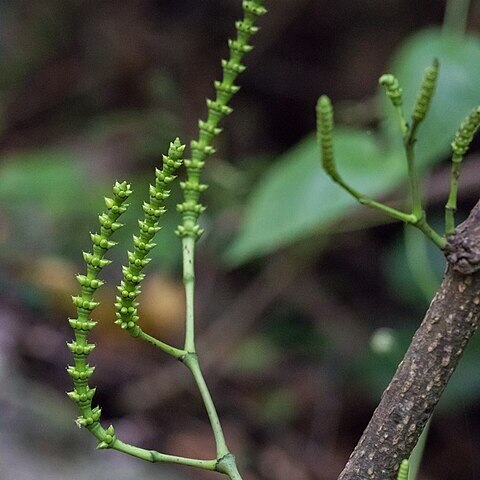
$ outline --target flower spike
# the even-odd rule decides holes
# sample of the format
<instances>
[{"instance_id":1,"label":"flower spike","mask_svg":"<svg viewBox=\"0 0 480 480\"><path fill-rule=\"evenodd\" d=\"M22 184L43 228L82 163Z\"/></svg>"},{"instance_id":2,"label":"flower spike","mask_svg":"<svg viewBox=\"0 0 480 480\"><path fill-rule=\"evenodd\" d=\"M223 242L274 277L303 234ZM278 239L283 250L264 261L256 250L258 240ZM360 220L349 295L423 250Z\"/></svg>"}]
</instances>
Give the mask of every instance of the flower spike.
<instances>
[{"instance_id":1,"label":"flower spike","mask_svg":"<svg viewBox=\"0 0 480 480\"><path fill-rule=\"evenodd\" d=\"M414 122L418 124L424 120L430 106L436 88L439 70L439 64L438 59L434 59L433 63L425 71L424 77L415 105L413 115Z\"/></svg>"},{"instance_id":2,"label":"flower spike","mask_svg":"<svg viewBox=\"0 0 480 480\"><path fill-rule=\"evenodd\" d=\"M408 480L409 472L409 461L405 458L401 463L398 472L397 480Z\"/></svg>"},{"instance_id":3,"label":"flower spike","mask_svg":"<svg viewBox=\"0 0 480 480\"><path fill-rule=\"evenodd\" d=\"M66 344L74 357L74 366L68 366L67 371L73 380L74 390L67 395L76 403L82 415L77 419L77 425L92 429L96 429L99 424L101 413L100 407L92 408L92 400L95 393L95 388L89 388L88 380L95 370L87 362L87 358L94 348L95 344L89 344L87 340L87 334L97 323L90 318L91 312L100 304L94 301L94 293L104 282L98 279L99 272L110 262L103 257L109 249L117 243L110 240L111 235L119 227L118 219L128 206L125 202L132 192L130 185L125 182L117 183L113 186L113 197L105 200L107 211L100 215L100 233L91 233L93 248L92 253L84 252L84 257L86 264L86 274L76 276L77 280L80 286L80 294L72 297L73 302L77 309L77 318L68 320L74 331L75 336L74 340Z\"/></svg>"},{"instance_id":4,"label":"flower spike","mask_svg":"<svg viewBox=\"0 0 480 480\"><path fill-rule=\"evenodd\" d=\"M459 128L451 145L452 149L452 159L450 189L448 200L445 209L445 231L446 235L452 235L455 230L455 215L457 208L457 195L461 164L464 156L467 152L474 137L480 126L480 107L477 107L464 119Z\"/></svg>"},{"instance_id":5,"label":"flower spike","mask_svg":"<svg viewBox=\"0 0 480 480\"><path fill-rule=\"evenodd\" d=\"M181 165L185 147L178 138L170 144L168 155L163 155L163 166L162 170L157 169L155 184L149 187L149 201L143 204L144 218L139 221L139 233L133 236L134 244L133 251L128 253L129 266L123 267L123 279L117 288L119 292L115 303L117 319L115 323L127 330L134 336L138 336L141 330L137 323L139 318L137 310L138 306L137 297L141 293L140 284L146 275L141 273L143 269L151 260L147 256L149 251L156 246L152 241L156 233L160 230L159 219L165 212L164 201L170 196L169 186L176 177L175 172Z\"/></svg>"}]
</instances>

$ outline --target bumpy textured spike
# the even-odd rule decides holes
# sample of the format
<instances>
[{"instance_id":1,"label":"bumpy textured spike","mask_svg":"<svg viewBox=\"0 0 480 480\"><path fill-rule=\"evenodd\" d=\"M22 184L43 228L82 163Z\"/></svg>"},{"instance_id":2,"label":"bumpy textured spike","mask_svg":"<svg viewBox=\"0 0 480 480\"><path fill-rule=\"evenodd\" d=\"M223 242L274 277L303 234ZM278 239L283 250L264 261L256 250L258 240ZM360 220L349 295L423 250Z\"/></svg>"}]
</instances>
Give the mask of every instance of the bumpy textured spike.
<instances>
[{"instance_id":1,"label":"bumpy textured spike","mask_svg":"<svg viewBox=\"0 0 480 480\"><path fill-rule=\"evenodd\" d=\"M234 83L238 75L244 72L246 68L242 63L243 56L254 48L249 43L250 38L260 29L255 25L257 18L265 14L264 0L245 0L242 4L245 18L236 22L237 37L228 41L230 53L229 59L222 60L223 78L219 81L215 81L216 96L215 100L207 99L208 115L207 119L199 122L199 138L191 142L192 159L184 161L187 169L188 181L183 184L184 194L184 203L177 207L182 214L182 226L175 230L180 237L192 236L196 239L200 236L202 229L196 225L198 218L205 208L199 204L200 193L207 187L200 184L200 175L206 159L216 152L213 146L214 139L222 132L219 126L222 119L232 112L232 108L228 105L233 95L241 88Z\"/></svg>"},{"instance_id":2,"label":"bumpy textured spike","mask_svg":"<svg viewBox=\"0 0 480 480\"><path fill-rule=\"evenodd\" d=\"M81 290L80 294L72 297L73 302L77 309L77 318L69 319L69 323L74 330L75 339L67 344L74 358L74 365L66 367L68 374L73 378L74 390L68 393L69 397L76 402L82 415L76 420L78 425L90 428L99 421L101 412L99 408L91 409L91 402L96 390L88 387L88 381L95 368L86 363L86 359L96 345L88 343L87 334L97 323L88 317L99 303L93 300L94 291L105 283L98 278L101 269L111 262L104 258L105 253L116 244L110 238L114 231L123 226L116 221L126 209L125 201L132 192L129 185L125 182L121 183L116 182L113 188L113 197L104 199L108 211L103 213L99 216L100 232L90 234L93 246L93 252L84 252L83 255L87 268L86 274L76 276Z\"/></svg>"},{"instance_id":3,"label":"bumpy textured spike","mask_svg":"<svg viewBox=\"0 0 480 480\"><path fill-rule=\"evenodd\" d=\"M322 165L325 171L333 178L337 178L338 176L334 160L333 137L334 122L333 117L333 108L330 99L324 95L320 97L320 98L317 104L317 135L321 150L322 158Z\"/></svg>"},{"instance_id":4,"label":"bumpy textured spike","mask_svg":"<svg viewBox=\"0 0 480 480\"><path fill-rule=\"evenodd\" d=\"M149 201L144 203L143 208L145 215L143 219L138 221L139 227L139 233L133 236L133 251L128 252L128 266L122 267L123 279L117 288L120 294L116 299L115 306L117 319L115 323L135 336L139 334L137 307L136 299L141 292L139 284L145 278L141 271L151 259L147 257L148 252L156 246L152 241L155 235L160 229L158 225L158 219L166 211L163 202L169 195L168 186L176 177L175 173L182 163L182 158L185 148L178 138L169 146L168 155L163 155L163 168L155 171L156 176L155 185L149 185Z\"/></svg>"},{"instance_id":5,"label":"bumpy textured spike","mask_svg":"<svg viewBox=\"0 0 480 480\"><path fill-rule=\"evenodd\" d=\"M455 157L461 159L467 152L473 139L480 126L480 107L477 107L464 119L459 128L451 145Z\"/></svg>"},{"instance_id":6,"label":"bumpy textured spike","mask_svg":"<svg viewBox=\"0 0 480 480\"><path fill-rule=\"evenodd\" d=\"M408 480L409 472L409 461L405 459L401 462L398 472L397 480Z\"/></svg>"},{"instance_id":7,"label":"bumpy textured spike","mask_svg":"<svg viewBox=\"0 0 480 480\"><path fill-rule=\"evenodd\" d=\"M390 74L383 74L379 80L379 84L385 88L387 96L388 96L394 106L397 107L402 106L403 102L403 98L402 95L403 91L399 84L398 79L394 75Z\"/></svg>"},{"instance_id":8,"label":"bumpy textured spike","mask_svg":"<svg viewBox=\"0 0 480 480\"><path fill-rule=\"evenodd\" d=\"M424 77L417 99L414 109L413 116L414 120L418 123L424 120L430 106L435 90L437 82L439 70L439 63L437 59L434 59L433 63L425 71Z\"/></svg>"}]
</instances>

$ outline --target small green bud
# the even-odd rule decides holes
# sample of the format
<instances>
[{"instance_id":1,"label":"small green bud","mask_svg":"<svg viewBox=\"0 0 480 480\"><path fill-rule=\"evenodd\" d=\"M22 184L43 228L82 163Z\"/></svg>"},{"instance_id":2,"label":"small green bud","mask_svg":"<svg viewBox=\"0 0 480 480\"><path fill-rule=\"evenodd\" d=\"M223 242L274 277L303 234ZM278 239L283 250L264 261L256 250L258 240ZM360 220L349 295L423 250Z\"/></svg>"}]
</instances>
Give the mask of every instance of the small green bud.
<instances>
[{"instance_id":1,"label":"small green bud","mask_svg":"<svg viewBox=\"0 0 480 480\"><path fill-rule=\"evenodd\" d=\"M222 116L228 115L232 113L233 112L232 108L226 105L221 104L220 102L214 101L210 99L207 99L206 102L207 102L207 106L209 110L217 113Z\"/></svg>"},{"instance_id":2,"label":"small green bud","mask_svg":"<svg viewBox=\"0 0 480 480\"><path fill-rule=\"evenodd\" d=\"M266 8L254 1L244 0L243 3L243 9L247 12L253 14L257 16L261 16L267 13L267 12Z\"/></svg>"},{"instance_id":3,"label":"small green bud","mask_svg":"<svg viewBox=\"0 0 480 480\"><path fill-rule=\"evenodd\" d=\"M399 84L398 79L394 75L390 74L383 74L379 80L379 84L383 86L386 90L386 93L395 107L399 107L403 104L402 89Z\"/></svg>"},{"instance_id":4,"label":"small green bud","mask_svg":"<svg viewBox=\"0 0 480 480\"><path fill-rule=\"evenodd\" d=\"M232 95L236 93L240 90L240 87L235 85L231 85L220 81L215 81L214 83L215 89L221 92L224 92Z\"/></svg>"},{"instance_id":5,"label":"small green bud","mask_svg":"<svg viewBox=\"0 0 480 480\"><path fill-rule=\"evenodd\" d=\"M230 39L228 41L228 45L231 50L236 53L240 55L242 55L250 52L253 50L253 46L250 45L238 40L234 40Z\"/></svg>"},{"instance_id":6,"label":"small green bud","mask_svg":"<svg viewBox=\"0 0 480 480\"><path fill-rule=\"evenodd\" d=\"M255 34L260 30L259 27L252 25L249 23L242 21L237 21L235 24L238 31L243 33L247 35L253 35ZM239 66L244 68L232 70L236 73L242 73L245 69L247 67ZM226 67L224 66L222 61L222 66Z\"/></svg>"},{"instance_id":7,"label":"small green bud","mask_svg":"<svg viewBox=\"0 0 480 480\"><path fill-rule=\"evenodd\" d=\"M105 204L108 209L111 209L116 205L114 200L110 198L106 197L105 198Z\"/></svg>"},{"instance_id":8,"label":"small green bud","mask_svg":"<svg viewBox=\"0 0 480 480\"><path fill-rule=\"evenodd\" d=\"M397 480L408 480L409 472L409 462L407 459L403 459L401 463L398 472Z\"/></svg>"}]
</instances>

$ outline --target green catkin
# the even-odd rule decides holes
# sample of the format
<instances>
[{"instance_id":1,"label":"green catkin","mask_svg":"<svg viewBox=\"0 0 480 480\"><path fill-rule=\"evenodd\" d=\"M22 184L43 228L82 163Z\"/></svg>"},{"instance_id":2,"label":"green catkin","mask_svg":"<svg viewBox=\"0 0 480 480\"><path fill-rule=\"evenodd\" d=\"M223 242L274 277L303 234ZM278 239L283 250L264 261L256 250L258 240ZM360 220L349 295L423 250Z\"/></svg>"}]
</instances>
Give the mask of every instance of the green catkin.
<instances>
[{"instance_id":1,"label":"green catkin","mask_svg":"<svg viewBox=\"0 0 480 480\"><path fill-rule=\"evenodd\" d=\"M439 63L437 59L434 59L433 63L425 71L424 78L414 107L413 118L417 124L423 121L429 109L436 87L439 70Z\"/></svg>"},{"instance_id":2,"label":"green catkin","mask_svg":"<svg viewBox=\"0 0 480 480\"><path fill-rule=\"evenodd\" d=\"M405 458L401 463L398 472L397 480L408 480L409 472L409 461Z\"/></svg>"},{"instance_id":3,"label":"green catkin","mask_svg":"<svg viewBox=\"0 0 480 480\"><path fill-rule=\"evenodd\" d=\"M234 83L239 74L245 71L246 67L242 63L243 56L254 48L249 43L250 38L260 29L255 24L258 17L263 16L267 11L263 5L265 0L243 0L244 19L236 22L237 37L228 41L230 56L228 60L222 60L223 79L215 82L216 95L215 100L207 99L208 115L206 121L199 120L199 138L191 142L191 159L185 161L187 172L187 181L180 183L184 193L184 202L176 207L182 214L182 223L175 232L182 238L189 237L196 239L204 232L197 224L198 218L205 209L199 202L200 194L208 187L200 182L201 172L205 164L205 160L215 152L213 145L215 137L223 130L218 126L223 118L232 113L232 108L228 105L233 95L241 89Z\"/></svg>"},{"instance_id":4,"label":"green catkin","mask_svg":"<svg viewBox=\"0 0 480 480\"><path fill-rule=\"evenodd\" d=\"M445 209L445 231L446 235L450 235L454 234L455 228L455 214L457 210L457 197L461 166L462 161L469 148L474 136L480 127L480 107L477 107L464 119L456 133L454 140L451 144L452 150L452 161L450 185L450 190L448 200Z\"/></svg>"},{"instance_id":5,"label":"green catkin","mask_svg":"<svg viewBox=\"0 0 480 480\"><path fill-rule=\"evenodd\" d=\"M322 165L325 171L334 179L338 179L339 177L335 164L334 158L333 139L334 120L333 119L333 109L329 96L323 95L319 99L317 105L317 133L321 151Z\"/></svg>"},{"instance_id":6,"label":"green catkin","mask_svg":"<svg viewBox=\"0 0 480 480\"><path fill-rule=\"evenodd\" d=\"M100 226L100 233L92 233L93 252L84 252L83 256L86 263L86 274L76 276L81 288L80 294L71 298L77 310L77 317L68 321L74 331L75 337L73 341L67 344L73 356L74 366L67 366L67 371L73 380L74 388L73 392L68 392L68 396L77 403L81 414L77 421L78 425L93 430L99 426L101 411L99 407L92 408L92 400L95 393L95 388L89 388L88 381L95 369L87 363L87 358L96 345L88 343L87 334L97 323L91 319L91 314L98 304L94 299L94 292L105 283L98 278L100 271L111 262L104 258L106 252L117 243L110 240L111 235L123 225L118 222L119 217L125 212L128 206L124 203L132 192L129 184L117 182L113 188L113 198L105 198L107 211L99 216ZM108 445L113 441L114 434L112 426L107 437L102 440Z\"/></svg>"},{"instance_id":7,"label":"green catkin","mask_svg":"<svg viewBox=\"0 0 480 480\"><path fill-rule=\"evenodd\" d=\"M454 156L461 159L467 152L473 139L473 138L480 126L480 107L477 107L467 116L460 126L451 145Z\"/></svg>"},{"instance_id":8,"label":"green catkin","mask_svg":"<svg viewBox=\"0 0 480 480\"><path fill-rule=\"evenodd\" d=\"M164 202L170 196L169 185L176 177L175 173L182 163L182 158L185 147L178 138L169 147L168 155L163 157L163 170L156 169L156 179L154 185L150 185L149 192L149 202L143 203L144 218L139 221L140 232L133 237L134 242L133 251L128 253L128 266L122 266L123 279L117 288L120 294L116 299L115 305L117 319L115 323L128 331L134 336L138 336L141 328L136 324L139 318L137 310L138 306L136 299L140 293L140 284L145 276L141 272L151 259L147 257L148 253L156 244L152 242L155 235L160 229L159 225L159 219L165 212Z\"/></svg>"},{"instance_id":9,"label":"green catkin","mask_svg":"<svg viewBox=\"0 0 480 480\"><path fill-rule=\"evenodd\" d=\"M379 84L385 88L387 96L388 96L392 103L396 107L401 107L403 104L403 99L402 95L403 91L399 84L398 79L394 75L390 74L383 74L379 80Z\"/></svg>"}]
</instances>

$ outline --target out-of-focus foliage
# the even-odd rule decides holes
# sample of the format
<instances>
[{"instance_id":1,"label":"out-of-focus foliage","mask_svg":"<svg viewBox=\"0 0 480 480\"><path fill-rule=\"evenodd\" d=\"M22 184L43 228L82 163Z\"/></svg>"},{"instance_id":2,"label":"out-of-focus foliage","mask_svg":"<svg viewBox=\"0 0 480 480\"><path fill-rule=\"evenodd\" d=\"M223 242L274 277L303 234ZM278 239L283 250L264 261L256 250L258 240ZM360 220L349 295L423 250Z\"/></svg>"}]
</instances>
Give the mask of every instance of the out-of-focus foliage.
<instances>
[{"instance_id":1,"label":"out-of-focus foliage","mask_svg":"<svg viewBox=\"0 0 480 480\"><path fill-rule=\"evenodd\" d=\"M332 182L319 167L319 151L315 139L308 138L278 159L274 165L264 173L259 185L250 198L244 223L240 235L228 253L228 260L238 263L263 254L269 253L278 248L320 230L326 232L326 228L356 207L354 200ZM364 194L375 195L384 194L392 189L403 177L400 151L387 151L381 147L377 137L373 134L339 127L335 132L335 152L339 170L353 185L361 185Z\"/></svg>"}]
</instances>

